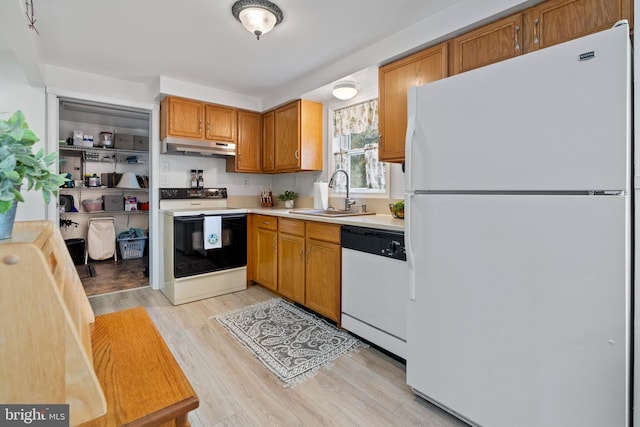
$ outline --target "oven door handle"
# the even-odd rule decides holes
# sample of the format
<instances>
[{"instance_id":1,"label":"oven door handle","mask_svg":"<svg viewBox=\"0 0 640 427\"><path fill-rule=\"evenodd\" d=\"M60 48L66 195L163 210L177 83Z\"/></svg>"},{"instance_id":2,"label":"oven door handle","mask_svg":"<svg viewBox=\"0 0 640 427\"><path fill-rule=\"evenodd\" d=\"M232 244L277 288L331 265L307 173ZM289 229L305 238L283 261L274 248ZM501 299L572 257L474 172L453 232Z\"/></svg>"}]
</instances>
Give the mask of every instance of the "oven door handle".
<instances>
[{"instance_id":1,"label":"oven door handle","mask_svg":"<svg viewBox=\"0 0 640 427\"><path fill-rule=\"evenodd\" d=\"M174 222L185 223L189 222L202 221L204 218L204 214L202 214L197 216L181 217L174 217Z\"/></svg>"},{"instance_id":2,"label":"oven door handle","mask_svg":"<svg viewBox=\"0 0 640 427\"><path fill-rule=\"evenodd\" d=\"M221 215L211 215L214 216L221 216L223 220L224 219L236 219L245 218L246 216L246 214L225 214Z\"/></svg>"}]
</instances>

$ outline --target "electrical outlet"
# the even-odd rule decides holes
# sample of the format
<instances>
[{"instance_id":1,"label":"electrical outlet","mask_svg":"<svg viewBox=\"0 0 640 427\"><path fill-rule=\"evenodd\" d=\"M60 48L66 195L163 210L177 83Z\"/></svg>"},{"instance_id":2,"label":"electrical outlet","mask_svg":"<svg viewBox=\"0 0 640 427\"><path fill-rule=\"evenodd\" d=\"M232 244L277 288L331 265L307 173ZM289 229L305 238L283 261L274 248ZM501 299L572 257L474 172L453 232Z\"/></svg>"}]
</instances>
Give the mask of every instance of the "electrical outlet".
<instances>
[{"instance_id":1,"label":"electrical outlet","mask_svg":"<svg viewBox=\"0 0 640 427\"><path fill-rule=\"evenodd\" d=\"M248 178L244 178L244 185L247 186L249 185L249 180Z\"/></svg>"}]
</instances>

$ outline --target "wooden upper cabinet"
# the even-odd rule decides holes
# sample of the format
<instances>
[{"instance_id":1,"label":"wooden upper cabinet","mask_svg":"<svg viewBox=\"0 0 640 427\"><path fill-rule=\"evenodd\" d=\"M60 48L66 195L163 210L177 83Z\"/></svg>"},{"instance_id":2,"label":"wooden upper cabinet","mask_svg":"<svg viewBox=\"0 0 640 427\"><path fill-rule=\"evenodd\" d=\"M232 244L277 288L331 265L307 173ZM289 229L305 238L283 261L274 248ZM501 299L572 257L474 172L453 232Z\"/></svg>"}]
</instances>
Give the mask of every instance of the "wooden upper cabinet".
<instances>
[{"instance_id":1,"label":"wooden upper cabinet","mask_svg":"<svg viewBox=\"0 0 640 427\"><path fill-rule=\"evenodd\" d=\"M523 19L522 14L517 14L492 23L453 39L452 44L453 55L452 68L452 74L457 74L517 56L522 54L525 49L523 38Z\"/></svg>"},{"instance_id":2,"label":"wooden upper cabinet","mask_svg":"<svg viewBox=\"0 0 640 427\"><path fill-rule=\"evenodd\" d=\"M534 51L609 28L617 21L623 19L628 19L631 29L633 23L632 0L551 0L540 4L530 9L532 24L532 41Z\"/></svg>"},{"instance_id":3,"label":"wooden upper cabinet","mask_svg":"<svg viewBox=\"0 0 640 427\"><path fill-rule=\"evenodd\" d=\"M447 77L448 60L446 43L429 48L379 68L379 161L402 162L405 156L405 144L407 120L407 94L410 87L423 85Z\"/></svg>"},{"instance_id":4,"label":"wooden upper cabinet","mask_svg":"<svg viewBox=\"0 0 640 427\"><path fill-rule=\"evenodd\" d=\"M297 100L275 110L274 123L274 139L275 169L279 172L290 172L299 171L322 170L322 104L304 100Z\"/></svg>"},{"instance_id":5,"label":"wooden upper cabinet","mask_svg":"<svg viewBox=\"0 0 640 427\"><path fill-rule=\"evenodd\" d=\"M286 106L279 108L275 111L275 140L278 142L275 145L275 165L277 170L297 169L300 168L300 105L297 101Z\"/></svg>"},{"instance_id":6,"label":"wooden upper cabinet","mask_svg":"<svg viewBox=\"0 0 640 427\"><path fill-rule=\"evenodd\" d=\"M237 113L236 109L219 105L205 104L205 138L211 140L217 141L236 142Z\"/></svg>"},{"instance_id":7,"label":"wooden upper cabinet","mask_svg":"<svg viewBox=\"0 0 640 427\"><path fill-rule=\"evenodd\" d=\"M174 97L165 97L161 103L161 133L160 138L163 139L169 136L199 139L203 138L204 105L202 102L189 99Z\"/></svg>"},{"instance_id":8,"label":"wooden upper cabinet","mask_svg":"<svg viewBox=\"0 0 640 427\"><path fill-rule=\"evenodd\" d=\"M262 115L262 121L263 140L262 151L262 172L274 172L275 170L275 112L271 111Z\"/></svg>"},{"instance_id":9,"label":"wooden upper cabinet","mask_svg":"<svg viewBox=\"0 0 640 427\"><path fill-rule=\"evenodd\" d=\"M219 141L224 142L236 142L237 122L237 109L230 107L205 103L201 101L171 96L166 96L161 103L161 139L172 137Z\"/></svg>"},{"instance_id":10,"label":"wooden upper cabinet","mask_svg":"<svg viewBox=\"0 0 640 427\"><path fill-rule=\"evenodd\" d=\"M618 20L627 19L633 29L633 0L549 0L516 14L509 16L457 37L451 41L451 74L456 74L487 65L561 43L612 27Z\"/></svg>"},{"instance_id":11,"label":"wooden upper cabinet","mask_svg":"<svg viewBox=\"0 0 640 427\"><path fill-rule=\"evenodd\" d=\"M262 119L260 113L241 110L237 112L237 135L236 156L227 158L227 172L250 172L257 173L261 172L262 131Z\"/></svg>"}]
</instances>

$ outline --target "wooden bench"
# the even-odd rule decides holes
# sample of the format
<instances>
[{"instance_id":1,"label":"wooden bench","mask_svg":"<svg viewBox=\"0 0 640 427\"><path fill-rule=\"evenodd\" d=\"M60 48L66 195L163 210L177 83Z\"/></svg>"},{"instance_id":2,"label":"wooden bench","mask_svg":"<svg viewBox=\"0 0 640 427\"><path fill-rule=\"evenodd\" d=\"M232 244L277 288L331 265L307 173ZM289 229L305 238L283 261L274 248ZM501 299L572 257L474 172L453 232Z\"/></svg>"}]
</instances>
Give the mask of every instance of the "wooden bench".
<instances>
[{"instance_id":1,"label":"wooden bench","mask_svg":"<svg viewBox=\"0 0 640 427\"><path fill-rule=\"evenodd\" d=\"M0 379L0 403L47 404L66 403L70 405L70 425L97 426L188 426L188 412L198 407L199 399L144 308L139 307L95 317L58 228L50 221L16 222L12 239L0 240Z\"/></svg>"}]
</instances>

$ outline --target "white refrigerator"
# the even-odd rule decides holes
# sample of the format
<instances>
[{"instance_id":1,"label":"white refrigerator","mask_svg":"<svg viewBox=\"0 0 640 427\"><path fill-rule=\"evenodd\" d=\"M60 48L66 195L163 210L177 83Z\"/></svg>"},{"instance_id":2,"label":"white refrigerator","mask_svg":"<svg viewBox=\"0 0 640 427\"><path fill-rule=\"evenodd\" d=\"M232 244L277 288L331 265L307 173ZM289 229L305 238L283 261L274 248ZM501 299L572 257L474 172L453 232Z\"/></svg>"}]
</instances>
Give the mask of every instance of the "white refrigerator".
<instances>
[{"instance_id":1,"label":"white refrigerator","mask_svg":"<svg viewBox=\"0 0 640 427\"><path fill-rule=\"evenodd\" d=\"M407 352L407 383L421 396L470 423L487 427L626 426L630 421L631 247L631 63L628 25L624 22L612 29L409 90L406 154L405 234L410 275Z\"/></svg>"}]
</instances>

